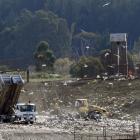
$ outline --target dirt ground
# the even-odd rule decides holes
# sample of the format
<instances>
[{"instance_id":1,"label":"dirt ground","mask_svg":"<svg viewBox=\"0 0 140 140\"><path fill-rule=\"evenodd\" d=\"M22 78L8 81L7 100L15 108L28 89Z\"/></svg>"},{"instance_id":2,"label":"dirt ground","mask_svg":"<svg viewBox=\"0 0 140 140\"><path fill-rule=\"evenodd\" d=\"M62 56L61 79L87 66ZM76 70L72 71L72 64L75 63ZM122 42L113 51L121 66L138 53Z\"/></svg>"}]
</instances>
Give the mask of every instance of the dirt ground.
<instances>
[{"instance_id":1,"label":"dirt ground","mask_svg":"<svg viewBox=\"0 0 140 140\"><path fill-rule=\"evenodd\" d=\"M113 119L109 119L103 120L100 122L91 121L77 120L72 120L69 118L62 119L62 118L50 115L51 116L38 116L37 119L36 123L32 125L30 124L27 125L23 124L0 124L0 139L3 140L78 140L79 138L85 140L89 140L89 136L91 140L95 140L98 138L95 136L100 136L101 140L105 137L103 137L104 133L104 128L106 128L106 135L109 139L111 135L112 136L116 137L118 134L123 136L132 135L133 137L133 123L135 122L129 121L121 121ZM136 127L136 131L134 132L138 133L138 127Z\"/></svg>"},{"instance_id":2,"label":"dirt ground","mask_svg":"<svg viewBox=\"0 0 140 140\"><path fill-rule=\"evenodd\" d=\"M140 111L139 107L140 105L140 80L138 79L136 80L131 80L115 81L107 80L109 81L97 80L79 80L81 81L74 80L58 81L42 82L38 82L25 84L24 88L21 93L20 97L19 102L26 102L30 101L36 103L38 112L41 113L48 111L53 105L55 101L56 103L56 97L59 101L59 104L60 108L66 108L66 110L73 110L74 104L76 99L79 98L84 98L88 99L89 104L94 104L104 107L110 112L112 113L114 118L125 119L135 119L136 116L139 115Z\"/></svg>"},{"instance_id":3,"label":"dirt ground","mask_svg":"<svg viewBox=\"0 0 140 140\"><path fill-rule=\"evenodd\" d=\"M104 126L106 131L105 131L107 135L117 135L121 134L124 135L129 134L134 135L134 132L139 134L139 124L140 120L138 116L140 112L139 105L140 107L140 93L139 95L140 87L140 80L134 80L132 81L128 80L120 81L116 81L88 80L67 80L63 81L54 81L38 82L26 83L20 94L19 102L26 102L30 101L36 104L38 113L37 121L34 125L28 124L29 125L17 124L0 124L0 140L73 140L75 135L73 134L79 134L80 136L88 134L100 135L104 135ZM109 118L105 118L100 122L79 120L75 119L74 115L75 115L74 103L77 98L87 98L90 104L95 104L101 106L105 108L112 113L112 117L108 119ZM56 101L57 101L60 108L59 111L59 115L52 114L53 106ZM84 140L89 139L89 135L88 137L83 137ZM137 116L137 121L135 120ZM92 138L93 140L97 138Z\"/></svg>"}]
</instances>

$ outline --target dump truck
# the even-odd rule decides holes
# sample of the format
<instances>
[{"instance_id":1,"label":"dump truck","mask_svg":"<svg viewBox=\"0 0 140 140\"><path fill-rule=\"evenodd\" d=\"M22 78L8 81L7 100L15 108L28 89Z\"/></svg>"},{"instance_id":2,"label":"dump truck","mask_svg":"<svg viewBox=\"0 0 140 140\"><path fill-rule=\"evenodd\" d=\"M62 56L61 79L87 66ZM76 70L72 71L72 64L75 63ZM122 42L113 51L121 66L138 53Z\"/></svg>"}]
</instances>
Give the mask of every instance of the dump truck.
<instances>
[{"instance_id":1,"label":"dump truck","mask_svg":"<svg viewBox=\"0 0 140 140\"><path fill-rule=\"evenodd\" d=\"M15 117L14 121L22 122L25 123L29 123L33 124L36 120L36 116L37 114L36 109L36 105L34 103L28 102L30 103L17 103L15 109Z\"/></svg>"},{"instance_id":2,"label":"dump truck","mask_svg":"<svg viewBox=\"0 0 140 140\"><path fill-rule=\"evenodd\" d=\"M93 119L97 121L98 121L100 120L102 116L108 117L109 116L109 112L107 112L107 110L99 106L95 105L89 105L88 100L86 99L76 99L75 104L75 106L79 115L81 116L79 117L82 117L86 119Z\"/></svg>"},{"instance_id":3,"label":"dump truck","mask_svg":"<svg viewBox=\"0 0 140 140\"><path fill-rule=\"evenodd\" d=\"M4 121L7 122L12 121L13 116L15 112L14 113L14 108L18 100L20 93L21 90L24 84L24 80L22 79L21 75L15 75L5 74L1 74L0 77L0 121Z\"/></svg>"}]
</instances>

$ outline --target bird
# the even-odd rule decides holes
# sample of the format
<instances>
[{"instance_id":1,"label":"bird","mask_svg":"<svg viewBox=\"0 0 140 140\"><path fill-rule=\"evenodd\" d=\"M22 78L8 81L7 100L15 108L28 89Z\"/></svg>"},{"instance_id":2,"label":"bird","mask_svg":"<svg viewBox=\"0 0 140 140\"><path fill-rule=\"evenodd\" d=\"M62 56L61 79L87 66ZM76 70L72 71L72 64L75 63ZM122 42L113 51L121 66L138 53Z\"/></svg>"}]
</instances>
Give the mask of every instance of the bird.
<instances>
[{"instance_id":1,"label":"bird","mask_svg":"<svg viewBox=\"0 0 140 140\"><path fill-rule=\"evenodd\" d=\"M109 66L108 67L113 68L115 67L111 65L107 65Z\"/></svg>"},{"instance_id":2,"label":"bird","mask_svg":"<svg viewBox=\"0 0 140 140\"><path fill-rule=\"evenodd\" d=\"M86 33L87 32L83 29L80 29L82 33Z\"/></svg>"},{"instance_id":3,"label":"bird","mask_svg":"<svg viewBox=\"0 0 140 140\"><path fill-rule=\"evenodd\" d=\"M91 47L87 46L86 45L86 49L89 49Z\"/></svg>"},{"instance_id":4,"label":"bird","mask_svg":"<svg viewBox=\"0 0 140 140\"><path fill-rule=\"evenodd\" d=\"M105 53L105 57L107 57L109 54L110 53Z\"/></svg>"},{"instance_id":5,"label":"bird","mask_svg":"<svg viewBox=\"0 0 140 140\"><path fill-rule=\"evenodd\" d=\"M102 7L104 7L110 5L111 2L110 2L103 4Z\"/></svg>"},{"instance_id":6,"label":"bird","mask_svg":"<svg viewBox=\"0 0 140 140\"><path fill-rule=\"evenodd\" d=\"M46 64L42 64L42 67L46 67Z\"/></svg>"},{"instance_id":7,"label":"bird","mask_svg":"<svg viewBox=\"0 0 140 140\"><path fill-rule=\"evenodd\" d=\"M125 49L127 47L123 45L122 47Z\"/></svg>"},{"instance_id":8,"label":"bird","mask_svg":"<svg viewBox=\"0 0 140 140\"><path fill-rule=\"evenodd\" d=\"M62 84L66 86L67 86L67 82L66 81Z\"/></svg>"},{"instance_id":9,"label":"bird","mask_svg":"<svg viewBox=\"0 0 140 140\"><path fill-rule=\"evenodd\" d=\"M86 64L84 64L84 67L87 68L89 66Z\"/></svg>"}]
</instances>

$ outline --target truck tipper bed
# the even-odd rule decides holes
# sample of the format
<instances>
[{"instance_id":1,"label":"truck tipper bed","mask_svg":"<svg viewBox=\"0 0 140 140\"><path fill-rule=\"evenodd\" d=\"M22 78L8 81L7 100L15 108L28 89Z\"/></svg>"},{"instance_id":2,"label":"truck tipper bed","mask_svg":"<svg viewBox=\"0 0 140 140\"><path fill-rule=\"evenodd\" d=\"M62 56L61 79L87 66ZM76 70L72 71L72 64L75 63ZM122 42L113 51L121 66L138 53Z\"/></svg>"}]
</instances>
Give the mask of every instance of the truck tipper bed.
<instances>
[{"instance_id":1,"label":"truck tipper bed","mask_svg":"<svg viewBox=\"0 0 140 140\"><path fill-rule=\"evenodd\" d=\"M0 119L8 119L8 121L13 114L14 112L14 107L16 104L18 100L20 93L21 90L24 84L24 81L20 75L15 75L1 74L0 77Z\"/></svg>"}]
</instances>

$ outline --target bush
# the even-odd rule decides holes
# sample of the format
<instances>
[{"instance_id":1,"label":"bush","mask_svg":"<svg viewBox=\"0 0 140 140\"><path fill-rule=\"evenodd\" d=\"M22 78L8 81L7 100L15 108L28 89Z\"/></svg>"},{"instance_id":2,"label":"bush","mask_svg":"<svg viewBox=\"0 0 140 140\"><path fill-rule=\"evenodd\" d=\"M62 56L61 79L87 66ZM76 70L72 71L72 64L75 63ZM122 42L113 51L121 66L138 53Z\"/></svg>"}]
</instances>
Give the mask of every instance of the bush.
<instances>
[{"instance_id":1,"label":"bush","mask_svg":"<svg viewBox=\"0 0 140 140\"><path fill-rule=\"evenodd\" d=\"M70 66L71 66L73 62L68 59L70 58L60 58L56 60L54 66L55 72L59 74L66 75L68 75L70 70Z\"/></svg>"},{"instance_id":2,"label":"bush","mask_svg":"<svg viewBox=\"0 0 140 140\"><path fill-rule=\"evenodd\" d=\"M79 61L75 63L71 66L70 73L72 76L73 77L81 77L79 78L88 77L96 77L97 75L102 73L104 69L103 66L98 58L92 57L81 57Z\"/></svg>"},{"instance_id":3,"label":"bush","mask_svg":"<svg viewBox=\"0 0 140 140\"><path fill-rule=\"evenodd\" d=\"M8 66L4 65L1 65L0 67L0 71L5 72L5 71L9 71L9 70Z\"/></svg>"}]
</instances>

